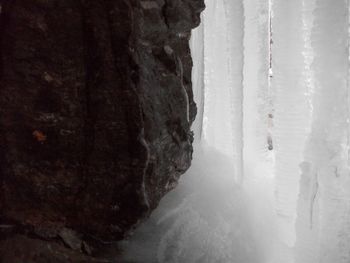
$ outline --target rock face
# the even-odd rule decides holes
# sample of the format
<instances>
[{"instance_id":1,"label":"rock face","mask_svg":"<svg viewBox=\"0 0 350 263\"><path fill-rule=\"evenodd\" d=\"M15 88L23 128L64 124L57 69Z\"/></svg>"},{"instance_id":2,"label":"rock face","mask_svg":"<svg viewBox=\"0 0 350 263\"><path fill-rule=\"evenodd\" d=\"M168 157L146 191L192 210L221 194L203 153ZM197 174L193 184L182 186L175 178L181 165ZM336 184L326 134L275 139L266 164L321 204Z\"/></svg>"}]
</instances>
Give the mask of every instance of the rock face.
<instances>
[{"instance_id":1,"label":"rock face","mask_svg":"<svg viewBox=\"0 0 350 263\"><path fill-rule=\"evenodd\" d=\"M204 9L203 0L157 0L151 1L127 0L0 0L0 244L0 262L100 262L94 258L97 246L121 239L156 207L161 197L174 187L179 177L191 164L193 136L190 127L196 115L196 110L191 87L191 74L192 62L188 43L191 29L198 25L200 12ZM17 253L8 250L15 245Z\"/></svg>"}]
</instances>

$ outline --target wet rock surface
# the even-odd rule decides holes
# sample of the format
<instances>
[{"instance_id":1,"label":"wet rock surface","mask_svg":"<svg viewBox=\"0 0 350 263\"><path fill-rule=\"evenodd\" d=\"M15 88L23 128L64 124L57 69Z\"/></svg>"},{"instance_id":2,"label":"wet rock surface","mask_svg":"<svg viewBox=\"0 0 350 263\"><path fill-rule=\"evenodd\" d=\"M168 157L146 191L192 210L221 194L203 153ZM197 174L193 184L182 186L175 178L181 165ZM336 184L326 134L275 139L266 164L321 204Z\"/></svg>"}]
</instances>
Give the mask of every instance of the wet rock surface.
<instances>
[{"instance_id":1,"label":"wet rock surface","mask_svg":"<svg viewBox=\"0 0 350 263\"><path fill-rule=\"evenodd\" d=\"M196 114L191 85L191 73L192 63L188 42L191 29L200 24L199 15L204 7L203 0L163 0L151 1L129 0L81 0L77 1L33 0L0 0L0 225L0 262L110 262L99 253L103 247L123 238L156 207L162 196L175 187L180 175L186 171L191 164L193 135L190 128Z\"/></svg>"}]
</instances>

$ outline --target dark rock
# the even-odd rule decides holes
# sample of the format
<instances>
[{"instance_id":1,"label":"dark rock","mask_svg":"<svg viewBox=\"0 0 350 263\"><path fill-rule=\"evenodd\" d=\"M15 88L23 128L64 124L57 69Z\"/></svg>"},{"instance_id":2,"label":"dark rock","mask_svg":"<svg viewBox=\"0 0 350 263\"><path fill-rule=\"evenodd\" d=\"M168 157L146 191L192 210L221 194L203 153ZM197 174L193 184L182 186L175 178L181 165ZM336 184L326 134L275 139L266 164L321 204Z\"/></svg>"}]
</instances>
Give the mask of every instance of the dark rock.
<instances>
[{"instance_id":1,"label":"dark rock","mask_svg":"<svg viewBox=\"0 0 350 263\"><path fill-rule=\"evenodd\" d=\"M99 244L106 244L121 239L157 206L161 198L175 186L180 176L191 164L193 135L190 128L196 114L191 85L191 74L192 62L188 43L191 29L200 24L199 15L204 7L203 0L156 0L152 1L130 0L63 0L0 0L0 225L12 227L6 229L6 236L0 243L0 262L80 262L71 255L83 252L93 254ZM53 254L57 247L70 261L60 261L60 257L47 261L33 258L39 250L45 255ZM5 250L15 242L19 253L10 253Z\"/></svg>"},{"instance_id":2,"label":"dark rock","mask_svg":"<svg viewBox=\"0 0 350 263\"><path fill-rule=\"evenodd\" d=\"M82 249L83 243L78 233L77 233L73 230L65 228L62 228L58 235L63 241L66 246L74 250L80 251Z\"/></svg>"},{"instance_id":3,"label":"dark rock","mask_svg":"<svg viewBox=\"0 0 350 263\"><path fill-rule=\"evenodd\" d=\"M26 236L20 235L14 235L4 240L0 240L0 250L1 262L12 263L94 263L116 263L120 262L116 259L112 260L103 258L97 258L88 256L81 253L65 247L56 242L49 242L30 238Z\"/></svg>"}]
</instances>

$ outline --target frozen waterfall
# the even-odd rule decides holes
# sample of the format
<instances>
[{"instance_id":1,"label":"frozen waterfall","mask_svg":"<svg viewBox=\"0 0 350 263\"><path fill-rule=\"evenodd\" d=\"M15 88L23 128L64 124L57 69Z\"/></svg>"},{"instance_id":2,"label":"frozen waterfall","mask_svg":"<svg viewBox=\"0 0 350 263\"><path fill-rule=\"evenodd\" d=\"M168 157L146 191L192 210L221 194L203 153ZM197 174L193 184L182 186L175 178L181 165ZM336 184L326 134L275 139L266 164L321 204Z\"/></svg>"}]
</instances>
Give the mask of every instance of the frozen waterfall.
<instances>
[{"instance_id":1,"label":"frozen waterfall","mask_svg":"<svg viewBox=\"0 0 350 263\"><path fill-rule=\"evenodd\" d=\"M192 80L198 109L197 119L193 127L195 134L195 149L193 165L174 191L167 195L147 222L141 225L129 240L121 244L126 262L169 263L350 263L350 74L349 59L350 37L349 0L207 0L201 25L192 32L191 47L194 64Z\"/></svg>"},{"instance_id":2,"label":"frozen waterfall","mask_svg":"<svg viewBox=\"0 0 350 263\"><path fill-rule=\"evenodd\" d=\"M334 262L341 263L350 262L350 201L349 146L349 84L348 80L349 74L349 2L342 0L338 1L316 0L314 8L314 21L311 33L311 43L314 54L314 59L311 69L314 74L315 85L312 99L313 111L311 131L306 144L303 166L303 180L301 180L301 186L303 190L300 194L300 209L304 206L309 208L307 225L313 230L308 232L312 239L317 241L317 246L311 245L313 253L307 253L309 248L305 246L300 249L301 254L298 258L300 262L318 262L323 263Z\"/></svg>"}]
</instances>

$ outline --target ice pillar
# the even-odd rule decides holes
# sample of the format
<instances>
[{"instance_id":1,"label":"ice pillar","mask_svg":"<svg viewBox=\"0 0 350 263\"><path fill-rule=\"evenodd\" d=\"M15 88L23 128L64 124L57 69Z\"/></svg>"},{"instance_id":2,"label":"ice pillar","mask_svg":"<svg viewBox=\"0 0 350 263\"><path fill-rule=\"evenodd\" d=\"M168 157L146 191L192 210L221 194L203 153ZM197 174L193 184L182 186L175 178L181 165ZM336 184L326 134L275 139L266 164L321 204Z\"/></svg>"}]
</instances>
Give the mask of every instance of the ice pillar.
<instances>
[{"instance_id":1,"label":"ice pillar","mask_svg":"<svg viewBox=\"0 0 350 263\"><path fill-rule=\"evenodd\" d=\"M273 12L272 25L272 63L273 75L272 84L274 95L274 129L273 136L275 156L275 188L276 208L279 224L279 230L281 234L281 239L287 246L291 247L294 245L296 237L295 230L295 224L299 186L300 172L299 164L301 163L303 151L309 125L309 107L307 96L307 79L305 73L305 59L304 55L305 47L305 40L303 22L303 15L304 9L302 0L284 1L286 0L274 0L272 7Z\"/></svg>"},{"instance_id":2,"label":"ice pillar","mask_svg":"<svg viewBox=\"0 0 350 263\"><path fill-rule=\"evenodd\" d=\"M335 1L329 0L316 0L311 41L315 56L312 67L315 77L315 87L313 101L313 113L312 130L307 142L304 165L308 167L309 171L304 181L305 192L304 196L308 197L309 209L309 222L317 227L312 234L319 240L315 249L316 255L313 262L327 263L332 262L342 263L349 262L350 258L349 246L350 240L350 178L348 162L348 134L349 102L348 79L349 65L348 61L349 55L349 44L348 29L349 23L348 0ZM302 257L305 251L301 250L297 256L301 258L298 263L302 263Z\"/></svg>"},{"instance_id":3,"label":"ice pillar","mask_svg":"<svg viewBox=\"0 0 350 263\"><path fill-rule=\"evenodd\" d=\"M204 53L205 81L204 118L203 137L208 144L228 155L232 158L234 169L234 175L237 181L241 181L243 166L242 159L243 137L243 114L242 110L243 98L243 45L244 25L243 4L242 0L221 0L213 1L209 0L205 2L207 7L204 13L204 40L205 44Z\"/></svg>"},{"instance_id":4,"label":"ice pillar","mask_svg":"<svg viewBox=\"0 0 350 263\"><path fill-rule=\"evenodd\" d=\"M258 180L266 177L266 166L271 164L268 159L268 140L269 134L268 129L270 95L269 90L269 65L270 61L269 46L270 39L269 32L270 9L268 0L244 0L245 20L244 51L244 93L243 115L244 147L243 151L244 167L245 171L249 171L244 178ZM246 178L250 176L254 178Z\"/></svg>"}]
</instances>

